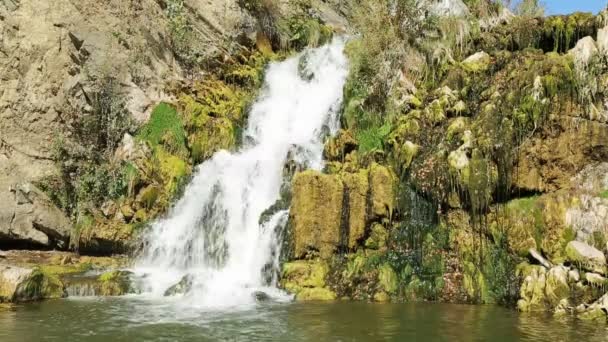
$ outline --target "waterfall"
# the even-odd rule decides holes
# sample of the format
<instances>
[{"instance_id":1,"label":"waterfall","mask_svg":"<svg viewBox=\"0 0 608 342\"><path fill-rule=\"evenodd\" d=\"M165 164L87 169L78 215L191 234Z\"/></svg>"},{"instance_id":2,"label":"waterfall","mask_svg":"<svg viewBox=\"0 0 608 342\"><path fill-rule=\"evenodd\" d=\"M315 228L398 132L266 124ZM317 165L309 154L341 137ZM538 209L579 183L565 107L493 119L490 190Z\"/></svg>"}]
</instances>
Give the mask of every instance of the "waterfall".
<instances>
[{"instance_id":1,"label":"waterfall","mask_svg":"<svg viewBox=\"0 0 608 342\"><path fill-rule=\"evenodd\" d=\"M201 307L233 306L253 302L258 290L274 297L286 296L276 289L277 276L269 277L264 273L270 267L277 272L281 240L280 233L287 220L288 210L279 211L260 225L260 215L280 198L284 166L289 157L304 168L319 169L323 167L323 141L327 134L335 134L339 127L338 112L341 104L343 88L348 72L343 39L336 39L331 44L315 49L310 49L292 58L269 65L261 94L250 110L247 126L243 133L243 146L235 152L220 151L198 167L183 196L164 218L154 223L145 237L144 250L136 263L135 270L143 279L143 290L154 296L161 296L175 283L187 283L183 296L188 302Z\"/></svg>"}]
</instances>

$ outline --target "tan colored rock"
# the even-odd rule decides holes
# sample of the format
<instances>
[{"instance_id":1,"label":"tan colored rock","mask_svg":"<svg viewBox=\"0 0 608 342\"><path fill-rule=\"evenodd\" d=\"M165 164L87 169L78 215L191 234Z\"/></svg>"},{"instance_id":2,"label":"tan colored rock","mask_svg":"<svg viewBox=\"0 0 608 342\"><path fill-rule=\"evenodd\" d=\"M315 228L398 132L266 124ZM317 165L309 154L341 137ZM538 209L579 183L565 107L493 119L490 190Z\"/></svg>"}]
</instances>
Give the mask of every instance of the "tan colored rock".
<instances>
[{"instance_id":1,"label":"tan colored rock","mask_svg":"<svg viewBox=\"0 0 608 342\"><path fill-rule=\"evenodd\" d=\"M13 241L54 248L63 248L67 247L72 227L70 221L62 211L58 209L42 191L30 183L19 183L11 186L10 191L4 192L0 188L0 241L9 242Z\"/></svg>"},{"instance_id":2,"label":"tan colored rock","mask_svg":"<svg viewBox=\"0 0 608 342\"><path fill-rule=\"evenodd\" d=\"M395 194L394 189L395 181L395 177L388 168L375 163L371 165L369 179L371 191L371 211L372 219L385 218L391 218L395 204Z\"/></svg>"},{"instance_id":3,"label":"tan colored rock","mask_svg":"<svg viewBox=\"0 0 608 342\"><path fill-rule=\"evenodd\" d=\"M342 175L343 182L348 192L348 246L350 249L354 249L365 235L366 222L367 198L369 185L368 182L368 172L364 170L357 173L347 173Z\"/></svg>"},{"instance_id":4,"label":"tan colored rock","mask_svg":"<svg viewBox=\"0 0 608 342\"><path fill-rule=\"evenodd\" d=\"M316 171L305 171L295 175L293 182L293 195L290 216L291 227L293 231L294 257L299 258L303 257L310 251L318 251L322 257L326 258L331 256L334 251L340 244L340 234L344 186L342 181L337 175L326 175Z\"/></svg>"}]
</instances>

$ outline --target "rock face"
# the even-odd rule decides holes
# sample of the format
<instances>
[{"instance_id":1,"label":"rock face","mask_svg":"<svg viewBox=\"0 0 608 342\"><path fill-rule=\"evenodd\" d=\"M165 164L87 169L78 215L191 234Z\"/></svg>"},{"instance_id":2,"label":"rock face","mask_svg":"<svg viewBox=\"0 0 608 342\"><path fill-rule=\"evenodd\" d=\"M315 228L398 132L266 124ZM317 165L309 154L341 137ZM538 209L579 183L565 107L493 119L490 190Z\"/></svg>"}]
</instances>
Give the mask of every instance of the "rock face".
<instances>
[{"instance_id":1,"label":"rock face","mask_svg":"<svg viewBox=\"0 0 608 342\"><path fill-rule=\"evenodd\" d=\"M294 238L294 252L296 257L303 257L309 249L317 250L322 256L329 257L340 244L340 234L344 186L342 181L337 177L323 174L313 171L307 171L294 176L292 206L290 220Z\"/></svg>"},{"instance_id":2,"label":"rock face","mask_svg":"<svg viewBox=\"0 0 608 342\"><path fill-rule=\"evenodd\" d=\"M373 163L369 170L362 170L357 173L325 174L315 171L307 171L296 174L293 181L293 195L290 213L290 226L292 230L292 239L295 258L302 258L310 252L318 252L322 258L328 258L339 249L352 249L363 242L365 236L369 235L370 231L369 222L390 218L394 208L394 177L388 168Z\"/></svg>"},{"instance_id":3,"label":"rock face","mask_svg":"<svg viewBox=\"0 0 608 342\"><path fill-rule=\"evenodd\" d=\"M178 45L179 28L167 10L165 1L148 0L131 2L120 1L60 0L51 3L39 0L3 1L0 6L0 239L11 239L48 247L62 247L69 229L65 219L50 203L37 194L31 203L24 202L18 187L21 183L34 183L58 173L53 158L53 149L75 113L89 113L92 109L92 99L98 90L100 80L111 75L119 86L119 94L125 98L127 109L137 122L147 121L154 104L169 97L165 93L166 81L183 77L183 71L179 63L184 56ZM236 0L204 1L186 0L180 14L189 21L195 36L189 44L193 55L211 57L226 52L226 42L255 31L255 20L239 7Z\"/></svg>"},{"instance_id":4,"label":"rock face","mask_svg":"<svg viewBox=\"0 0 608 342\"><path fill-rule=\"evenodd\" d=\"M30 183L21 183L13 187L7 192L0 192L4 197L0 205L0 245L22 244L50 248L66 248L69 241L71 230L71 223L64 213L56 207L44 193Z\"/></svg>"}]
</instances>

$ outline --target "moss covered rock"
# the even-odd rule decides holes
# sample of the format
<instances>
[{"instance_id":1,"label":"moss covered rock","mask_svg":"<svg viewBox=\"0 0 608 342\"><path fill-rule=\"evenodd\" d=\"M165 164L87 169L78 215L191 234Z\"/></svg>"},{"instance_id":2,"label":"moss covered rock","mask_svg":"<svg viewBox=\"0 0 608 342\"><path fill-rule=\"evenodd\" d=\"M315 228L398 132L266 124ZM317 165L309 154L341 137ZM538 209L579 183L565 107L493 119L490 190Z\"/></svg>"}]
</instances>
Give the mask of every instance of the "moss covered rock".
<instances>
[{"instance_id":1,"label":"moss covered rock","mask_svg":"<svg viewBox=\"0 0 608 342\"><path fill-rule=\"evenodd\" d=\"M50 273L45 272L39 268L28 269L14 266L0 265L0 302L22 302L65 297L64 287L58 276Z\"/></svg>"},{"instance_id":2,"label":"moss covered rock","mask_svg":"<svg viewBox=\"0 0 608 342\"><path fill-rule=\"evenodd\" d=\"M335 293L326 286L326 281L329 271L329 267L326 261L319 260L301 260L290 262L283 265L281 286L291 293L295 294L296 300L306 301L319 300L332 300L336 299Z\"/></svg>"},{"instance_id":3,"label":"moss covered rock","mask_svg":"<svg viewBox=\"0 0 608 342\"><path fill-rule=\"evenodd\" d=\"M131 272L125 271L115 270L117 271L112 271L101 274L98 278L99 286L99 290L98 295L105 296L120 296L129 293L133 292L131 284L132 284L130 277L131 277Z\"/></svg>"},{"instance_id":4,"label":"moss covered rock","mask_svg":"<svg viewBox=\"0 0 608 342\"><path fill-rule=\"evenodd\" d=\"M579 241L570 241L566 247L566 259L571 262L585 269L602 274L606 274L606 257L602 252L587 244Z\"/></svg>"},{"instance_id":5,"label":"moss covered rock","mask_svg":"<svg viewBox=\"0 0 608 342\"><path fill-rule=\"evenodd\" d=\"M316 171L305 171L295 175L293 182L293 195L290 213L290 226L293 232L293 238L294 254L296 258L300 258L312 251L318 252L324 258L329 258L340 243L340 234L344 187L342 180L338 176L322 174Z\"/></svg>"},{"instance_id":6,"label":"moss covered rock","mask_svg":"<svg viewBox=\"0 0 608 342\"><path fill-rule=\"evenodd\" d=\"M395 205L395 184L396 180L394 175L390 169L375 163L370 166L369 175L369 179L371 195L371 211L372 219L383 218L391 218Z\"/></svg>"}]
</instances>

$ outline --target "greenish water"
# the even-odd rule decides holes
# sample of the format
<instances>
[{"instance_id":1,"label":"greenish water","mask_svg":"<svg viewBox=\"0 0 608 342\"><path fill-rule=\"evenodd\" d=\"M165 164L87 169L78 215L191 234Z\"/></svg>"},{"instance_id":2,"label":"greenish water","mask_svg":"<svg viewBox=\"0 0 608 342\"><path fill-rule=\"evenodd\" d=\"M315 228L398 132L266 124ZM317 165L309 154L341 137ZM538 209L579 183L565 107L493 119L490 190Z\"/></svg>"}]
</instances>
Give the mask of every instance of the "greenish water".
<instances>
[{"instance_id":1,"label":"greenish water","mask_svg":"<svg viewBox=\"0 0 608 342\"><path fill-rule=\"evenodd\" d=\"M608 341L608 330L605 324L595 324L525 315L499 307L437 304L377 304L342 302L327 304L322 303L306 304L265 304L254 307L218 312L210 312L185 306L175 302L157 302L135 298L98 298L83 300L59 300L0 309L0 342L53 341L305 341L553 341Z\"/></svg>"}]
</instances>

